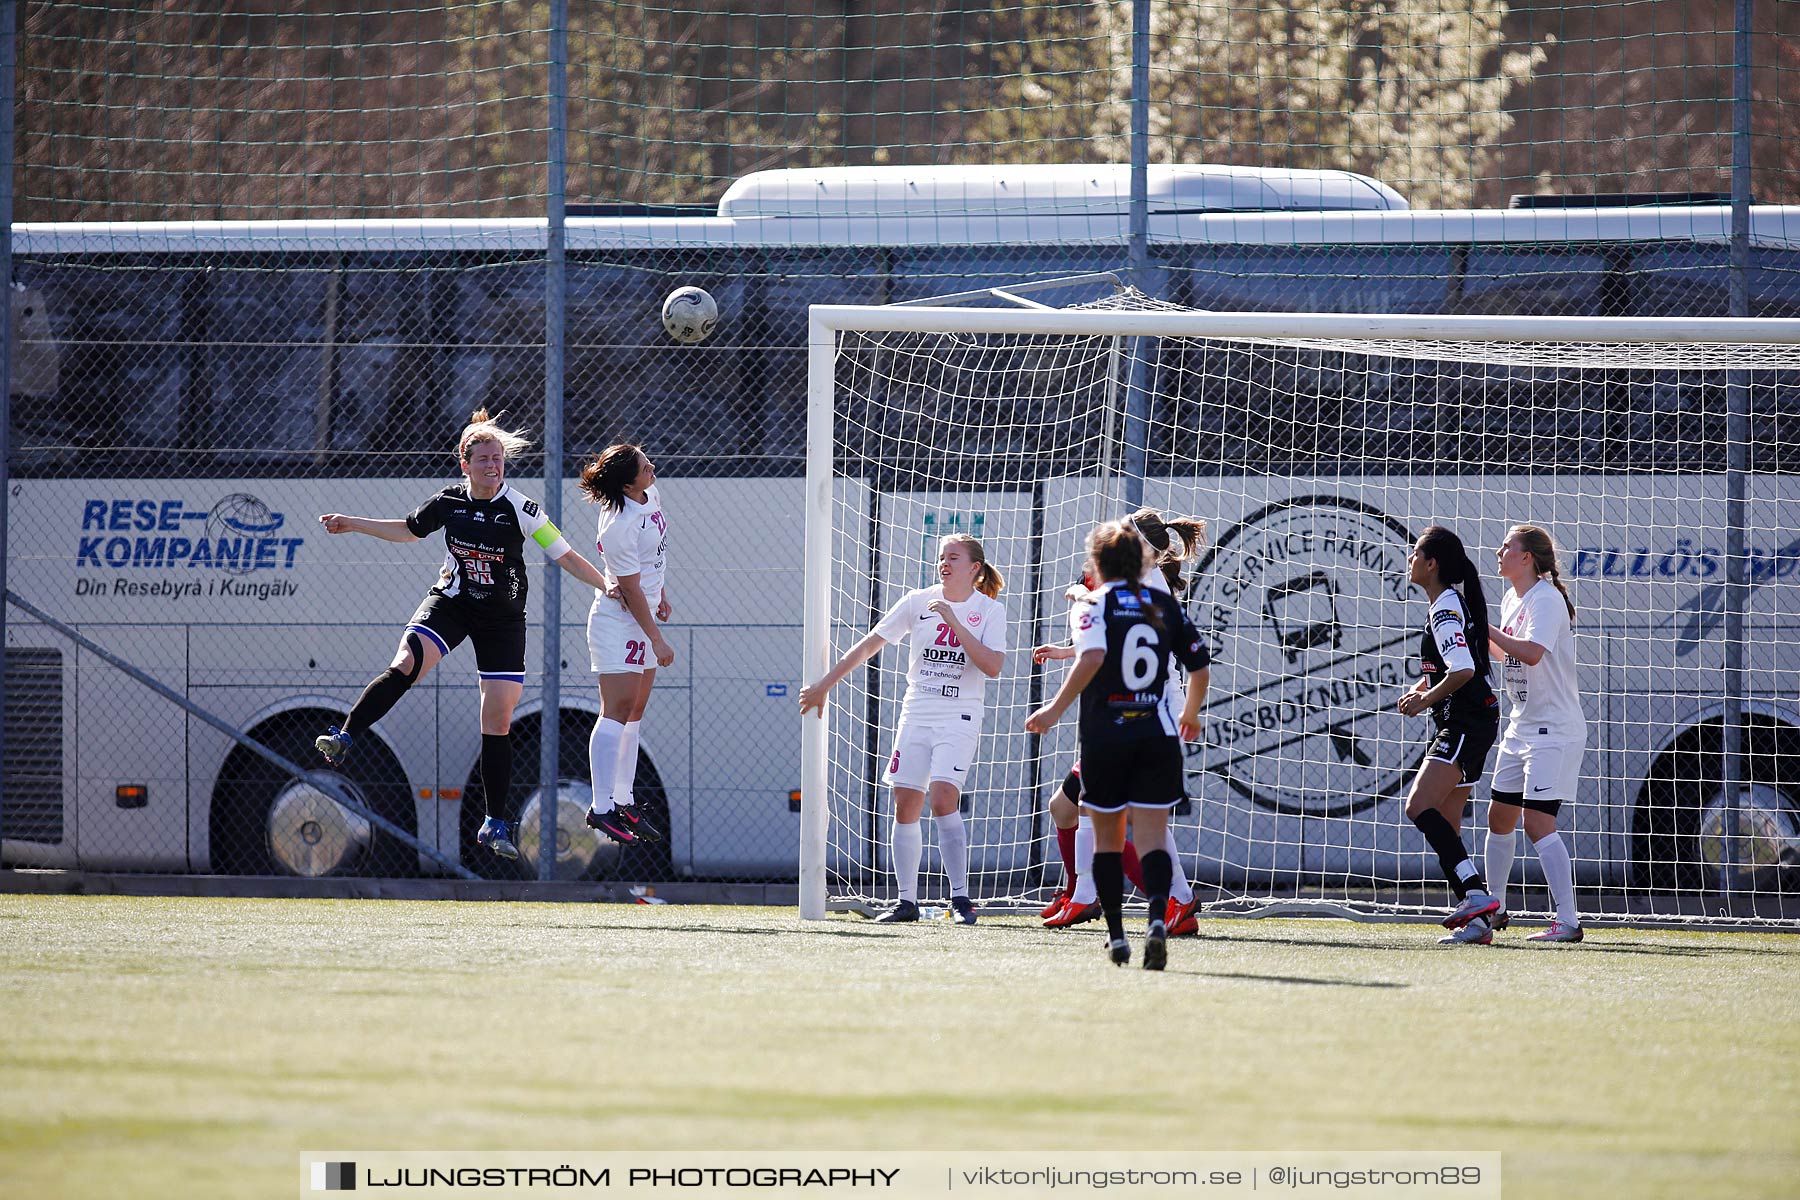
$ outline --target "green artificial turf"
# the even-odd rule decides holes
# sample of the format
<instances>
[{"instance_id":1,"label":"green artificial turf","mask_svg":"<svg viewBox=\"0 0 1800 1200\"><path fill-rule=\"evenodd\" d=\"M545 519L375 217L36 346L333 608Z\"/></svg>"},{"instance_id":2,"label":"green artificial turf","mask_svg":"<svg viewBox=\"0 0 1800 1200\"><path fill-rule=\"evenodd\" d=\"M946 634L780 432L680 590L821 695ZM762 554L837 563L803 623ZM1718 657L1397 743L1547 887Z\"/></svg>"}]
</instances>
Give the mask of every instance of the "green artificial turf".
<instances>
[{"instance_id":1,"label":"green artificial turf","mask_svg":"<svg viewBox=\"0 0 1800 1200\"><path fill-rule=\"evenodd\" d=\"M1776 934L1594 930L1582 946L1531 946L1517 927L1488 948L1439 948L1436 927L1313 920L1203 921L1201 937L1175 943L1164 975L1107 965L1095 927L1050 933L1025 917L887 928L850 916L802 924L792 910L720 907L0 896L0 1176L28 1196L290 1195L302 1150L872 1149L1503 1150L1506 1196L1726 1197L1795 1195L1800 1163L1800 938Z\"/></svg>"}]
</instances>

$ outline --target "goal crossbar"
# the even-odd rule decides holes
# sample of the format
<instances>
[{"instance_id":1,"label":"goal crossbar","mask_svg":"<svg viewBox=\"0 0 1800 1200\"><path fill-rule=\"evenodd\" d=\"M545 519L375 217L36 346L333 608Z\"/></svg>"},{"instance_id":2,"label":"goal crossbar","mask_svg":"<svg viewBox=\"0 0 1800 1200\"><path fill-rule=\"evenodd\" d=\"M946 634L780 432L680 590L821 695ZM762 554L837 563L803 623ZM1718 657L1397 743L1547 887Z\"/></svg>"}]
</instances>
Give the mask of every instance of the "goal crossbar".
<instances>
[{"instance_id":1,"label":"goal crossbar","mask_svg":"<svg viewBox=\"0 0 1800 1200\"><path fill-rule=\"evenodd\" d=\"M1467 341L1561 343L1726 343L1736 345L1800 346L1800 318L1687 318L1452 316L1397 314L1300 314L1263 312L1079 310L905 306L816 305L810 309L812 345L828 345L835 334L843 331L1040 335L1262 339L1313 341Z\"/></svg>"}]
</instances>

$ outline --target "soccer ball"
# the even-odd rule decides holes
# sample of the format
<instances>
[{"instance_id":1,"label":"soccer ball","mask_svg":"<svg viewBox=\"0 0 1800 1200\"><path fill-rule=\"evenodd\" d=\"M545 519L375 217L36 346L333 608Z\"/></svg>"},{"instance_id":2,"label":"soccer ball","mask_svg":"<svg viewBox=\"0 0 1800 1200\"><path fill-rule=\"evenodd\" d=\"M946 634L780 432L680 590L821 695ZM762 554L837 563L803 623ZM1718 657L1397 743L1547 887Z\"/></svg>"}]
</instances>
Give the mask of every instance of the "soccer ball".
<instances>
[{"instance_id":1,"label":"soccer ball","mask_svg":"<svg viewBox=\"0 0 1800 1200\"><path fill-rule=\"evenodd\" d=\"M662 323L669 336L680 343L691 344L705 340L712 333L718 322L718 309L716 301L707 291L695 286L684 286L670 293L663 303L661 313Z\"/></svg>"}]
</instances>

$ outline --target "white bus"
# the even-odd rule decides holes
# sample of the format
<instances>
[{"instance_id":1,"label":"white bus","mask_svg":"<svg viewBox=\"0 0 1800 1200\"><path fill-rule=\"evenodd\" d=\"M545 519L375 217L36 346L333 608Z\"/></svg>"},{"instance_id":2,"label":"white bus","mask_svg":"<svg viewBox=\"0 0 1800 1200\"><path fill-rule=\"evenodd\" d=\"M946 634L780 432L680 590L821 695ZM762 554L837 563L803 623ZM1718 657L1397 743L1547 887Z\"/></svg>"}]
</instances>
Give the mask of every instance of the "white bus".
<instances>
[{"instance_id":1,"label":"white bus","mask_svg":"<svg viewBox=\"0 0 1800 1200\"><path fill-rule=\"evenodd\" d=\"M321 535L318 512L400 516L453 476L449 447L471 408L483 406L542 427L542 220L17 225L14 239L17 312L7 586L204 709L310 768L310 744L380 667L434 572L435 550ZM798 842L800 600L807 306L817 303L887 303L1124 265L1127 177L1117 166L771 171L739 181L710 215L574 215L568 222L568 334L562 527L578 547L592 542L593 512L571 485L580 457L622 437L642 441L657 460L671 520L674 668L661 674L645 729L639 791L669 819L669 844L622 858L578 823L588 730L597 708L583 641L586 590L564 582L560 876L791 880ZM1150 291L1190 307L1335 312L1712 315L1726 311L1730 209L1717 204L1419 212L1383 184L1345 173L1161 166L1149 175ZM318 875L436 873L442 867L251 754L202 721L14 609L8 621L4 857L8 866ZM1595 722L1600 793L1580 809L1577 857L1591 882L1697 889L1704 872L1656 875L1649 863L1701 863L1721 709L1703 688L1667 688L1609 651L1590 665L1589 694L1628 706ZM1723 452L1715 432L1685 437L1686 396L1629 405L1635 425L1608 433L1603 402L1582 412L1618 459L1598 465L1577 436L1564 459L1541 465L1571 499L1607 505L1606 538L1575 545L1574 572L1608 612L1633 612L1640 565L1680 555L1681 513L1722 503ZM343 772L366 804L438 854L487 874L503 867L471 845L479 814L472 661L458 654L407 695ZM1204 800L1243 809L1229 836L1187 835L1222 884L1279 873L1390 875L1380 854L1334 833L1337 802L1306 777L1220 787L1268 735L1222 717L1195 769ZM1153 445L1145 498L1200 503L1225 548L1308 505L1382 504L1369 488L1305 470L1317 452L1232 464L1241 445L1277 446L1286 434L1220 427L1217 472L1255 475L1208 498ZM1268 639L1218 698L1257 696L1307 655L1348 651L1337 568L1321 561L1255 600ZM1787 581L1800 557L1792 446L1771 438L1751 464L1753 490L1785 515L1754 535L1753 616L1771 642L1793 644L1800 622ZM1753 792L1776 853L1794 838L1800 719L1788 664L1751 672ZM1800 208L1752 210L1754 312L1800 314ZM1668 653L1716 662L1716 547L1691 541ZM661 296L689 282L714 292L725 319L705 346L675 347L656 325ZM513 726L528 832L535 824L540 694L533 676ZM1041 830L1042 778L976 795L1015 829ZM1043 874L1043 836L1008 836L982 866L1013 881ZM926 514L943 529L986 519L978 495ZM1387 768L1365 786L1371 803L1392 803ZM1056 635L1057 611L1012 640ZM1316 844L1316 863L1262 849ZM515 485L540 495L542 478L515 471ZM891 535L920 554L919 529Z\"/></svg>"}]
</instances>

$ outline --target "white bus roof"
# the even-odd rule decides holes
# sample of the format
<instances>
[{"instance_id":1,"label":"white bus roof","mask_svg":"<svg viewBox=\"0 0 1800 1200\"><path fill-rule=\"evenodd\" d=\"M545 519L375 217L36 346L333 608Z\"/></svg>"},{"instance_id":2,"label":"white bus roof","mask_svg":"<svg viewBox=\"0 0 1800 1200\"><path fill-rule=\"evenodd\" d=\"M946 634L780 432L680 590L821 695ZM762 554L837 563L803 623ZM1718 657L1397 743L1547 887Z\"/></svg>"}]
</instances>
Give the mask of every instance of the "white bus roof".
<instances>
[{"instance_id":1,"label":"white bus roof","mask_svg":"<svg viewBox=\"0 0 1800 1200\"><path fill-rule=\"evenodd\" d=\"M779 169L753 173L734 182L721 199L717 215L732 218L834 218L953 217L966 215L1117 216L1127 212L1131 191L1128 165L873 166L850 168ZM1354 172L1198 165L1150 165L1146 173L1147 206L1152 214L1255 210L1406 209L1406 200L1385 184Z\"/></svg>"},{"instance_id":2,"label":"white bus roof","mask_svg":"<svg viewBox=\"0 0 1800 1200\"><path fill-rule=\"evenodd\" d=\"M1158 245L1273 246L1425 246L1451 244L1565 244L1660 241L1717 244L1728 242L1732 220L1729 206L1680 206L1501 210L1151 211L1149 235ZM1073 212L994 209L859 215L580 217L567 220L566 243L570 250L794 249L843 247L1126 246L1128 217L1121 207ZM356 220L97 223L21 223L13 227L16 254L383 252L541 252L548 241L543 218L502 219ZM1800 248L1800 206L1756 206L1750 211L1752 245L1771 248Z\"/></svg>"}]
</instances>

